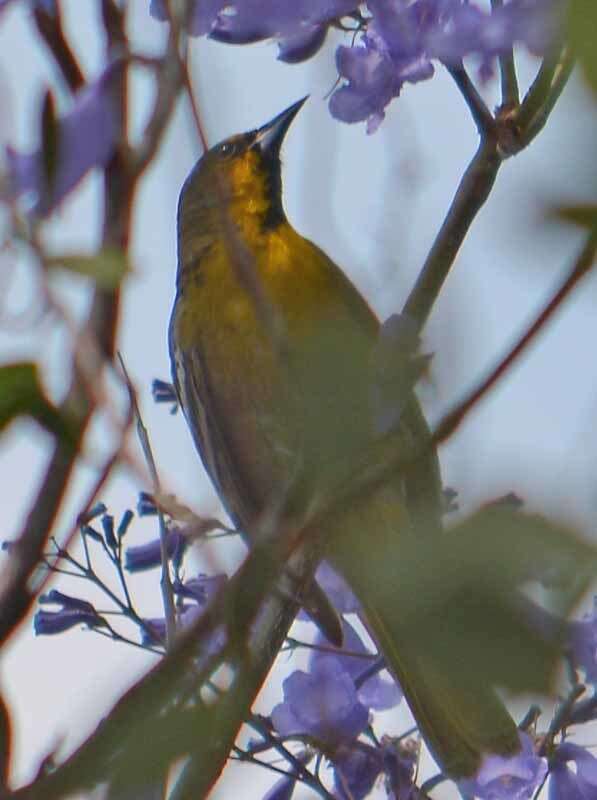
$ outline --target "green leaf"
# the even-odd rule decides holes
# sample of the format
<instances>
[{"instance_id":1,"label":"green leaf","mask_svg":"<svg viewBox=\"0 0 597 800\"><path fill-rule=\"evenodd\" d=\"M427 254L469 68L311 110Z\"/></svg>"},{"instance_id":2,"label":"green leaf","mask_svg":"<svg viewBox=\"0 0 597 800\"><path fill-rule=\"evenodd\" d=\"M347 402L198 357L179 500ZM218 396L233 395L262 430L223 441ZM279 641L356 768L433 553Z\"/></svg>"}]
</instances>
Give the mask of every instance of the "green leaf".
<instances>
[{"instance_id":1,"label":"green leaf","mask_svg":"<svg viewBox=\"0 0 597 800\"><path fill-rule=\"evenodd\" d=\"M37 366L29 361L0 366L0 433L14 420L21 416L30 416L45 428L67 442L72 439L71 427L60 412L49 400L45 394L39 378Z\"/></svg>"},{"instance_id":2,"label":"green leaf","mask_svg":"<svg viewBox=\"0 0 597 800\"><path fill-rule=\"evenodd\" d=\"M102 288L111 289L117 287L124 277L130 270L129 264L123 251L115 249L104 249L93 255L79 254L65 254L51 257L46 260L48 267L64 269L93 279Z\"/></svg>"},{"instance_id":3,"label":"green leaf","mask_svg":"<svg viewBox=\"0 0 597 800\"><path fill-rule=\"evenodd\" d=\"M571 0L569 7L568 25L570 41L583 70L585 76L593 91L597 93L597 3L593 0Z\"/></svg>"},{"instance_id":4,"label":"green leaf","mask_svg":"<svg viewBox=\"0 0 597 800\"><path fill-rule=\"evenodd\" d=\"M373 627L399 655L406 642L408 652L433 664L436 671L458 685L482 682L519 691L551 693L562 654L566 627L565 618L588 587L597 570L597 550L570 531L537 516L496 507L483 509L444 535L410 536L399 530L387 531L384 525L344 524L330 556L370 612L376 614L381 624ZM529 601L528 586L541 583L548 609L538 607Z\"/></svg>"}]
</instances>

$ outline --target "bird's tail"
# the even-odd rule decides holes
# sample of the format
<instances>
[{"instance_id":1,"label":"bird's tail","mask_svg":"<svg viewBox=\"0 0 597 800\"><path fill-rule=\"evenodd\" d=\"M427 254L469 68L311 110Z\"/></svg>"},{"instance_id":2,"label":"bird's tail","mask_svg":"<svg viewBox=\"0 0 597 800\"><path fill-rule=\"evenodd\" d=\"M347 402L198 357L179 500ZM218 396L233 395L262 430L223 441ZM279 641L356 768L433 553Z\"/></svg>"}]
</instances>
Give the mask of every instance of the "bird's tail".
<instances>
[{"instance_id":1,"label":"bird's tail","mask_svg":"<svg viewBox=\"0 0 597 800\"><path fill-rule=\"evenodd\" d=\"M480 676L475 680L473 671L464 663L459 668L458 659L464 657L459 652L439 657L432 629L421 636L401 617L400 593L392 588L405 568L400 563L401 556L417 551L416 533L405 504L391 487L382 487L366 500L347 506L332 534L329 556L332 563L345 577L361 603L367 624L385 657L387 666L399 682L422 735L442 770L453 779L475 775L485 754L512 755L520 749L517 727L495 690ZM438 611L431 624L442 625L442 610ZM438 531L426 540L427 545L442 534ZM428 514L434 528L433 514ZM450 670L443 669L448 661Z\"/></svg>"},{"instance_id":2,"label":"bird's tail","mask_svg":"<svg viewBox=\"0 0 597 800\"><path fill-rule=\"evenodd\" d=\"M513 755L520 747L516 725L501 700L492 687L481 683L459 683L452 670L447 675L435 664L433 657L421 652L414 653L408 642L401 640L399 627L387 619L387 614L368 606L365 598L367 621L385 656L388 667L400 684L423 738L443 771L452 778L470 777L477 771L485 754Z\"/></svg>"}]
</instances>

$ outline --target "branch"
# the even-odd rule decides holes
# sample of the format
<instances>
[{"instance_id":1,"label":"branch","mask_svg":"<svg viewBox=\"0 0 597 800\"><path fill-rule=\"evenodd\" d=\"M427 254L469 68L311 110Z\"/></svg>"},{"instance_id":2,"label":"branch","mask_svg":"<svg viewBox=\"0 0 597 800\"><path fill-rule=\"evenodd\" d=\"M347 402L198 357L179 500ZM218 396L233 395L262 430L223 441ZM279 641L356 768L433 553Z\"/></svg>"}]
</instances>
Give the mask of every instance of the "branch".
<instances>
[{"instance_id":1,"label":"branch","mask_svg":"<svg viewBox=\"0 0 597 800\"><path fill-rule=\"evenodd\" d=\"M300 604L300 597L269 595L272 582L279 576L272 572L268 557L260 550L251 552L241 568L202 616L192 627L180 634L169 654L120 700L97 729L77 751L51 773L14 792L14 798L31 800L60 798L105 780L117 757L134 763L141 750L144 764L151 763L154 768L191 753L192 758L175 788L176 798L205 796L218 778L232 748L240 727L268 673ZM243 608L242 618L229 629L229 644L221 655L211 657L197 676L193 664L196 659L198 642L238 608ZM236 681L212 705L204 705L199 699L198 691L220 663L235 664ZM163 712L190 679L196 686L197 699L188 723L178 709L170 722ZM266 601L259 615L259 624L252 626L253 615L265 597ZM159 742L139 733L160 729ZM239 646L243 639L250 642L247 650ZM263 578L255 585L255 575ZM164 747L164 737L169 741L168 747ZM309 576L313 565L307 564Z\"/></svg>"},{"instance_id":2,"label":"branch","mask_svg":"<svg viewBox=\"0 0 597 800\"><path fill-rule=\"evenodd\" d=\"M36 4L33 14L37 29L59 68L64 79L71 91L75 92L83 86L85 81L84 75L74 53L65 37L62 25L61 11L58 3L54 13L46 12L40 4Z\"/></svg>"},{"instance_id":3,"label":"branch","mask_svg":"<svg viewBox=\"0 0 597 800\"><path fill-rule=\"evenodd\" d=\"M446 68L454 80L470 110L480 136L484 137L490 134L495 130L496 124L492 115L470 78L462 63L456 66L445 64Z\"/></svg>"},{"instance_id":4,"label":"branch","mask_svg":"<svg viewBox=\"0 0 597 800\"><path fill-rule=\"evenodd\" d=\"M70 421L73 439L68 443L57 439L42 483L32 504L24 526L12 550L10 560L0 585L0 645L4 643L18 624L22 621L33 603L36 593L31 587L31 578L41 559L64 499L74 467L80 454L87 427L96 409L96 399L88 394L73 358L71 383L60 410ZM105 178L103 246L127 251L130 233L132 201L135 187L126 168L126 163L122 155L117 152L106 167ZM90 313L84 325L84 335L97 343L100 356L95 367L99 379L104 365L103 360L112 360L118 320L119 291L96 288L93 295ZM124 93L126 76L122 75L122 85L116 86L115 91Z\"/></svg>"},{"instance_id":5,"label":"branch","mask_svg":"<svg viewBox=\"0 0 597 800\"><path fill-rule=\"evenodd\" d=\"M440 229L414 286L403 308L403 313L415 321L420 330L424 327L460 248L475 218L487 199L495 181L501 162L496 141L492 136L482 142L462 178L445 220Z\"/></svg>"},{"instance_id":6,"label":"branch","mask_svg":"<svg viewBox=\"0 0 597 800\"><path fill-rule=\"evenodd\" d=\"M563 48L550 58L546 58L522 105L515 109L505 106L494 121L464 70L459 68L449 68L469 107L481 136L481 142L460 183L447 215L403 309L403 313L413 318L421 330L424 326L460 248L477 214L486 201L495 181L502 160L521 151L534 139L544 126L570 76L574 63L570 50Z\"/></svg>"},{"instance_id":7,"label":"branch","mask_svg":"<svg viewBox=\"0 0 597 800\"><path fill-rule=\"evenodd\" d=\"M167 539L168 534L163 511L158 504L157 509L159 524L160 545L162 566L160 584L166 624L166 641L167 649L171 649L176 633L176 618L172 584L170 577L170 572ZM150 473L154 493L157 497L161 492L160 481L147 429L143 422L137 400L136 393L127 371L122 356L119 352L118 356L128 391L130 401L136 420L138 438Z\"/></svg>"},{"instance_id":8,"label":"branch","mask_svg":"<svg viewBox=\"0 0 597 800\"><path fill-rule=\"evenodd\" d=\"M41 485L32 503L24 526L11 551L10 560L0 581L0 645L4 643L28 612L37 594L28 587L28 583L42 556L64 498L74 466L79 455L83 438L93 410L93 402L82 390L79 380L74 377L65 400L61 405L59 412L70 420L73 440L68 444L61 440L55 440L54 450ZM95 336L102 333L101 329L97 329L88 322L87 326ZM92 312L97 308L94 301Z\"/></svg>"},{"instance_id":9,"label":"branch","mask_svg":"<svg viewBox=\"0 0 597 800\"><path fill-rule=\"evenodd\" d=\"M183 75L178 54L178 47L177 38L174 33L174 29L170 26L168 40L160 69L156 76L157 86L157 93L151 116L145 128L143 138L134 154L132 168L136 176L140 175L151 162L156 154L172 115L174 107L183 86Z\"/></svg>"}]
</instances>

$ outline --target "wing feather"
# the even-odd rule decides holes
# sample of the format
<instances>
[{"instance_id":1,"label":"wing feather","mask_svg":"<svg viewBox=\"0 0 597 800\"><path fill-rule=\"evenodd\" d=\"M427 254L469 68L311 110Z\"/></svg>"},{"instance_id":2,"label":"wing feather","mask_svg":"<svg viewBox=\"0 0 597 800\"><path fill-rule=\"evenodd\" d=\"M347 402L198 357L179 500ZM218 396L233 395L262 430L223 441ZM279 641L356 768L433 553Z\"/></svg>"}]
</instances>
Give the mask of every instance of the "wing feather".
<instances>
[{"instance_id":1,"label":"wing feather","mask_svg":"<svg viewBox=\"0 0 597 800\"><path fill-rule=\"evenodd\" d=\"M226 418L219 410L211 386L210 375L198 341L192 348L182 349L177 346L173 332L176 318L173 314L169 338L174 384L188 425L204 466L217 491L221 501L236 525L245 526L257 513L257 501L250 494L248 481L244 481L229 438L221 424Z\"/></svg>"}]
</instances>

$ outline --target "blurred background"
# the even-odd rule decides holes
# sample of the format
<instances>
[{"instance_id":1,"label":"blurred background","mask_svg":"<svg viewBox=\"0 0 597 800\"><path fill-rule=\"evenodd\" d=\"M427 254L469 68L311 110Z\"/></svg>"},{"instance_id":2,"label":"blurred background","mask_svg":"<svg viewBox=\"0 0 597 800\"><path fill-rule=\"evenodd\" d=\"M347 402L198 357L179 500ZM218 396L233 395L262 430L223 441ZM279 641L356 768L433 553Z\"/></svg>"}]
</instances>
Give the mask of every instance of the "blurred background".
<instances>
[{"instance_id":1,"label":"blurred background","mask_svg":"<svg viewBox=\"0 0 597 800\"><path fill-rule=\"evenodd\" d=\"M476 129L454 84L440 67L432 81L406 87L377 133L367 137L363 125L345 126L330 118L325 99L336 78L333 54L339 37L330 36L324 49L309 63L291 67L277 61L274 43L237 47L191 39L190 52L195 96L211 144L228 135L256 127L305 94L311 98L293 125L284 150L285 203L291 222L341 264L382 319L401 308L444 217L459 180L477 145ZM504 164L492 194L461 251L424 334L424 351L433 354L429 379L419 390L429 419L434 422L489 371L533 317L575 259L584 234L553 219L555 206L592 200L597 182L594 105L576 73L544 131L528 150ZM532 508L579 526L585 535L594 536L597 513L597 442L596 275L589 275L532 347L441 449L444 483L457 490L460 513L513 490ZM187 102L182 100L158 156L143 179L135 210L132 251L134 271L125 284L119 346L136 387L164 487L201 514L224 514L203 471L182 418L153 403L150 391L152 378L169 379L167 325L174 294L176 204L181 185L201 151ZM82 630L36 640L30 622L23 626L0 666L1 685L14 709L16 723L15 784L34 776L42 757L54 749L66 754L97 725L99 717L156 658ZM13 3L0 19L0 141L26 151L37 146L40 105L47 84L65 99L56 71L36 35L28 3ZM1 253L0 345L2 362L34 357L42 363L51 396L59 399L67 385L62 358L69 333L40 313L35 270L25 256ZM0 440L1 539L17 534L45 468L51 441L34 423L18 422ZM57 251L92 251L99 243L101 180L90 174L46 225L47 242ZM63 0L68 36L88 76L99 75L103 62L102 30L97 3ZM87 465L80 468L62 516L62 530L70 529L109 433L104 420L95 425L87 446ZM148 16L148 0L129 0L129 33L139 52L161 54L166 28ZM116 472L102 498L117 517L136 502L139 479L124 469ZM141 130L154 90L151 74L137 70L131 88L132 128ZM55 277L62 297L76 318L83 318L92 287L83 279ZM231 569L243 552L237 542L197 552L197 568ZM161 615L157 571L132 580L145 616ZM139 544L158 535L154 519L133 523L128 544ZM538 63L522 52L519 61L522 88L531 80ZM272 779L255 769L255 796ZM482 90L491 106L499 101L494 82ZM236 777L226 777L216 796L226 796ZM262 700L266 709L280 697L274 687Z\"/></svg>"}]
</instances>

